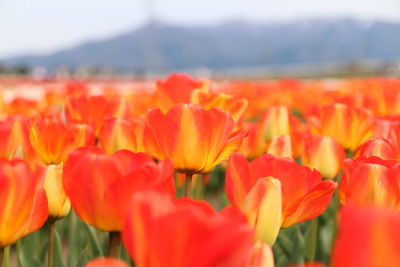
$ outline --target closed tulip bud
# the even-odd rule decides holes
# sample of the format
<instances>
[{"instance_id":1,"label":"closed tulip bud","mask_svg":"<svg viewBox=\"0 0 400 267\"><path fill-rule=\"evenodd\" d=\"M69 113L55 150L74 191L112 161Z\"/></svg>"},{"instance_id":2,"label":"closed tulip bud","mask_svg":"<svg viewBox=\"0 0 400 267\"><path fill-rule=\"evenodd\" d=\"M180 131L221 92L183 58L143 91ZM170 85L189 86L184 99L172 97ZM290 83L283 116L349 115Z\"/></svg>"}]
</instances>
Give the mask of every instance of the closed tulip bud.
<instances>
[{"instance_id":1,"label":"closed tulip bud","mask_svg":"<svg viewBox=\"0 0 400 267\"><path fill-rule=\"evenodd\" d=\"M126 149L135 152L145 152L143 140L145 122L140 119L131 119L115 118L106 122L102 128L100 134L99 138L99 142L100 146L104 149L107 154L111 154L119 150Z\"/></svg>"},{"instance_id":2,"label":"closed tulip bud","mask_svg":"<svg viewBox=\"0 0 400 267\"><path fill-rule=\"evenodd\" d=\"M277 136L272 139L269 143L267 148L266 153L273 155L276 157L286 157L293 158L291 137L287 135L280 135L282 136Z\"/></svg>"},{"instance_id":3,"label":"closed tulip bud","mask_svg":"<svg viewBox=\"0 0 400 267\"><path fill-rule=\"evenodd\" d=\"M281 185L279 180L271 177L258 179L255 185L251 188L246 197L243 204L242 209L247 216L250 224L256 228L256 238L270 245L273 245L278 235L280 229L282 216L282 198Z\"/></svg>"},{"instance_id":4,"label":"closed tulip bud","mask_svg":"<svg viewBox=\"0 0 400 267\"><path fill-rule=\"evenodd\" d=\"M283 135L290 135L291 128L290 125L290 116L288 108L285 106L272 106L267 112L263 120L263 126L264 140L268 141L275 137Z\"/></svg>"},{"instance_id":5,"label":"closed tulip bud","mask_svg":"<svg viewBox=\"0 0 400 267\"><path fill-rule=\"evenodd\" d=\"M317 170L321 173L324 178L332 179L336 177L341 170L343 161L345 158L345 151L338 142L334 139L330 137L324 136L319 136L310 134L305 137L303 142L302 157L302 161L304 165Z\"/></svg>"},{"instance_id":6,"label":"closed tulip bud","mask_svg":"<svg viewBox=\"0 0 400 267\"><path fill-rule=\"evenodd\" d=\"M48 201L49 217L54 218L60 218L66 216L69 212L71 208L70 201L66 195L63 188L62 178L63 174L63 164L57 165L52 165L48 165L45 172L44 185L44 189L45 189Z\"/></svg>"},{"instance_id":7,"label":"closed tulip bud","mask_svg":"<svg viewBox=\"0 0 400 267\"><path fill-rule=\"evenodd\" d=\"M228 158L230 154L238 150L245 134L243 131L234 131L235 124L229 113L216 108L206 110L201 106L190 104L177 104L170 109L166 115L162 114L159 109L150 110L147 115L147 125L145 131L145 145L149 154L160 160L169 158L173 161L175 169L179 172L188 174L203 173L207 173L220 163Z\"/></svg>"},{"instance_id":8,"label":"closed tulip bud","mask_svg":"<svg viewBox=\"0 0 400 267\"><path fill-rule=\"evenodd\" d=\"M43 169L39 168L31 169L26 161L18 159L8 160L0 158L0 247L2 247L13 244L19 239L39 229L44 224L48 217L48 211L46 194L42 187L43 181Z\"/></svg>"}]
</instances>

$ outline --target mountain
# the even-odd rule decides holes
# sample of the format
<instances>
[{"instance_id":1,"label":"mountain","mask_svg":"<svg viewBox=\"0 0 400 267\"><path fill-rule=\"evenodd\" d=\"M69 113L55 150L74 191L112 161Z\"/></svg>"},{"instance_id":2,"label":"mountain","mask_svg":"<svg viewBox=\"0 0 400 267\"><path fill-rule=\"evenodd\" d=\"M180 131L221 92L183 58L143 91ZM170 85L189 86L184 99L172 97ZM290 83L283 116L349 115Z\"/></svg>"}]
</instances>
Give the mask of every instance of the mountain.
<instances>
[{"instance_id":1,"label":"mountain","mask_svg":"<svg viewBox=\"0 0 400 267\"><path fill-rule=\"evenodd\" d=\"M351 19L322 19L300 21L288 23L253 24L238 21L225 23L215 26L195 26L188 27L155 23L149 24L139 29L105 40L90 42L58 52L43 56L24 56L0 60L3 64L12 65L42 66L52 69L62 66L74 68L79 66L92 67L111 67L121 70L151 70L155 71L178 70L205 67L216 69L262 65L273 65L299 63L338 62L350 62L366 59L371 60L390 61L400 58L400 23L386 22L379 21L367 23Z\"/></svg>"}]
</instances>

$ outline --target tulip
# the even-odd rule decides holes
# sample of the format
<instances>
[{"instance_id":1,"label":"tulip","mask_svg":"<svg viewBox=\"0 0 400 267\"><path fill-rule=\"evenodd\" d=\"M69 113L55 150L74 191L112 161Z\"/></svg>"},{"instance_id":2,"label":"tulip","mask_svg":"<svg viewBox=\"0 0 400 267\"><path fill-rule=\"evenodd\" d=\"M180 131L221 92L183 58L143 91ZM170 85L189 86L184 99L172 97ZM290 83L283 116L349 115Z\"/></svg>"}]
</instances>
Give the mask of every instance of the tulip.
<instances>
[{"instance_id":1,"label":"tulip","mask_svg":"<svg viewBox=\"0 0 400 267\"><path fill-rule=\"evenodd\" d=\"M229 200L234 206L242 209L247 197L248 197L254 186L258 184L258 179L266 179L263 177L272 177L280 180L282 191L282 213L280 226L285 227L317 217L327 208L333 193L336 188L336 183L331 180L323 180L319 172L304 166L299 166L293 159L287 158L277 158L271 155L265 154L257 158L250 162L242 155L238 154L233 154L228 161L226 176L226 192ZM265 211L267 214L263 216L268 216L269 211Z\"/></svg>"},{"instance_id":2,"label":"tulip","mask_svg":"<svg viewBox=\"0 0 400 267\"><path fill-rule=\"evenodd\" d=\"M207 109L212 109L210 108L216 107L229 112L234 120L236 125L240 125L244 118L245 113L248 105L248 100L244 98L238 98L232 95L227 94L223 93L211 93L201 89L197 89L192 92L191 98L191 103L200 105Z\"/></svg>"},{"instance_id":3,"label":"tulip","mask_svg":"<svg viewBox=\"0 0 400 267\"><path fill-rule=\"evenodd\" d=\"M124 101L118 98L111 99L107 99L103 96L83 96L75 98L68 98L65 107L65 111L66 117L68 122L80 123L84 123L89 125L93 128L95 136L98 137L100 133L101 128L106 120L115 117L121 117L125 116L128 111Z\"/></svg>"},{"instance_id":4,"label":"tulip","mask_svg":"<svg viewBox=\"0 0 400 267\"><path fill-rule=\"evenodd\" d=\"M230 154L238 150L245 133L242 131L233 131L235 125L233 119L228 113L216 108L205 110L203 107L191 104L177 104L170 109L165 116L159 109L154 109L148 112L147 117L147 126L145 130L145 145L149 154L160 160L167 158L172 159L175 169L179 172L191 175L197 173L207 173L220 163L228 158Z\"/></svg>"},{"instance_id":5,"label":"tulip","mask_svg":"<svg viewBox=\"0 0 400 267\"><path fill-rule=\"evenodd\" d=\"M272 139L269 143L267 148L266 153L273 155L277 157L287 157L291 158L293 157L292 146L291 137L287 135L280 135L282 136L277 136L273 138Z\"/></svg>"},{"instance_id":6,"label":"tulip","mask_svg":"<svg viewBox=\"0 0 400 267\"><path fill-rule=\"evenodd\" d=\"M158 266L181 267L203 267L222 266L239 267L244 266L250 261L254 231L247 223L245 218L237 209L229 208L217 213L206 202L183 198L173 201L168 195L153 191L144 191L133 196L125 222L122 238L128 252L137 267L154 267Z\"/></svg>"},{"instance_id":7,"label":"tulip","mask_svg":"<svg viewBox=\"0 0 400 267\"><path fill-rule=\"evenodd\" d=\"M383 208L371 207L358 208L353 206L343 207L340 213L339 234L335 243L332 259L332 267L353 267L357 266L368 267L375 267L379 266L392 267L400 266L400 234L398 230L400 226L400 213Z\"/></svg>"},{"instance_id":8,"label":"tulip","mask_svg":"<svg viewBox=\"0 0 400 267\"><path fill-rule=\"evenodd\" d=\"M0 121L0 157L3 158L12 158L14 155L17 149L18 145L18 143L16 139L13 134L14 123L12 119L6 119L8 120Z\"/></svg>"},{"instance_id":9,"label":"tulip","mask_svg":"<svg viewBox=\"0 0 400 267\"><path fill-rule=\"evenodd\" d=\"M377 157L372 157L368 158L348 159L344 161L344 172L339 189L339 199L342 204L362 205L362 206L374 204L391 208L398 208L400 203L400 198L398 176L396 165L398 161L390 160L384 160Z\"/></svg>"},{"instance_id":10,"label":"tulip","mask_svg":"<svg viewBox=\"0 0 400 267\"><path fill-rule=\"evenodd\" d=\"M0 247L3 248L14 243L19 239L41 228L45 222L48 216L47 200L45 192L42 187L43 179L43 169L39 167L32 170L26 161L19 159L8 160L4 159L0 159Z\"/></svg>"},{"instance_id":11,"label":"tulip","mask_svg":"<svg viewBox=\"0 0 400 267\"><path fill-rule=\"evenodd\" d=\"M113 258L97 258L93 260L92 260L85 265L85 267L128 267L128 264L121 260Z\"/></svg>"},{"instance_id":12,"label":"tulip","mask_svg":"<svg viewBox=\"0 0 400 267\"><path fill-rule=\"evenodd\" d=\"M97 147L82 147L70 153L67 161L64 166L64 174L63 181L65 192L70 199L72 206L80 218L85 222L103 231L117 232L122 230L123 221L131 195L140 189L151 188L157 188L169 193L173 198L175 195L175 189L173 177L173 164L168 160L162 161L157 164L148 156L142 153L136 153L125 150L121 150L111 155L106 155L102 149Z\"/></svg>"},{"instance_id":13,"label":"tulip","mask_svg":"<svg viewBox=\"0 0 400 267\"><path fill-rule=\"evenodd\" d=\"M369 110L358 108L354 108L343 104L335 103L335 104L323 106L319 124L316 128L315 131L323 136L329 136L336 139L346 150L354 151L363 143L371 137L373 133L374 119L373 115Z\"/></svg>"},{"instance_id":14,"label":"tulip","mask_svg":"<svg viewBox=\"0 0 400 267\"><path fill-rule=\"evenodd\" d=\"M190 103L191 97L192 92L196 89L208 90L207 82L203 81L197 80L184 73L173 73L164 80L157 80L156 85L156 95L158 99L158 105L163 112L167 112L171 107L178 103Z\"/></svg>"},{"instance_id":15,"label":"tulip","mask_svg":"<svg viewBox=\"0 0 400 267\"><path fill-rule=\"evenodd\" d=\"M317 170L321 173L324 178L334 179L342 169L342 163L345 158L345 151L336 140L330 137L323 136L319 136L310 134L306 136L303 141L302 157L301 158L304 165Z\"/></svg>"},{"instance_id":16,"label":"tulip","mask_svg":"<svg viewBox=\"0 0 400 267\"><path fill-rule=\"evenodd\" d=\"M140 119L131 119L115 118L106 122L102 128L99 137L99 142L100 146L104 149L107 154L111 154L119 150L126 149L135 152L145 152L143 140L145 122Z\"/></svg>"},{"instance_id":17,"label":"tulip","mask_svg":"<svg viewBox=\"0 0 400 267\"><path fill-rule=\"evenodd\" d=\"M374 138L367 141L362 145L360 146L355 155L355 158L364 157L368 157L375 156L384 159L396 159L399 157L399 153L389 140L382 138Z\"/></svg>"},{"instance_id":18,"label":"tulip","mask_svg":"<svg viewBox=\"0 0 400 267\"><path fill-rule=\"evenodd\" d=\"M86 145L94 144L94 137L90 128L72 124L66 124L58 120L49 120L45 119L43 120L36 120L32 121L29 130L29 136L30 142L33 148L39 156L42 162L47 165L54 164L58 165L65 161L69 152L78 147Z\"/></svg>"},{"instance_id":19,"label":"tulip","mask_svg":"<svg viewBox=\"0 0 400 267\"><path fill-rule=\"evenodd\" d=\"M248 267L275 267L274 260L272 249L270 246L262 242L258 241L259 242L255 242L250 262L247 266Z\"/></svg>"},{"instance_id":20,"label":"tulip","mask_svg":"<svg viewBox=\"0 0 400 267\"><path fill-rule=\"evenodd\" d=\"M286 135L290 135L291 130L290 123L290 116L288 108L285 106L272 106L265 115L263 119L263 127L264 138L267 142L277 136Z\"/></svg>"},{"instance_id":21,"label":"tulip","mask_svg":"<svg viewBox=\"0 0 400 267\"><path fill-rule=\"evenodd\" d=\"M261 155L265 152L266 146L263 136L262 129L259 122L244 122L243 124L243 128L247 133L247 134L243 139L242 145L240 147L239 152L244 155L248 158L254 158Z\"/></svg>"}]
</instances>

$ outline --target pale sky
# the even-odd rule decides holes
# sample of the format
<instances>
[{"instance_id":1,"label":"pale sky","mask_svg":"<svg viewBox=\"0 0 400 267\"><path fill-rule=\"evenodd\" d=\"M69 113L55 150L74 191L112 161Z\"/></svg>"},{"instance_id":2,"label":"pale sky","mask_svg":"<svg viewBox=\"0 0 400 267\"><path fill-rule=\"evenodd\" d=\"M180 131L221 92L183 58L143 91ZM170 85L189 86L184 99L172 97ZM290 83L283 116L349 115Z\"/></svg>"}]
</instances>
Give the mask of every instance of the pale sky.
<instances>
[{"instance_id":1,"label":"pale sky","mask_svg":"<svg viewBox=\"0 0 400 267\"><path fill-rule=\"evenodd\" d=\"M147 21L150 13L160 21L183 25L209 25L229 20L238 19L252 22L291 21L298 19L333 17L351 17L369 21L373 20L400 21L400 0L0 0L0 58L28 53L44 54L79 44L88 40L108 38L141 26Z\"/></svg>"}]
</instances>

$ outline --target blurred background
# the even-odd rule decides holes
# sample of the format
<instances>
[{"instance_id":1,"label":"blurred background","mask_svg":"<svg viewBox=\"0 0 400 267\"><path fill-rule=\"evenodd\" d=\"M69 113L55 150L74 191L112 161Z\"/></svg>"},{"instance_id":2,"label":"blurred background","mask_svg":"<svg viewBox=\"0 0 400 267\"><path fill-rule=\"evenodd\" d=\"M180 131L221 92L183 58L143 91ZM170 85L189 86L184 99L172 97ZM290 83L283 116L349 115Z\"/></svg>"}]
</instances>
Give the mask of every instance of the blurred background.
<instances>
[{"instance_id":1,"label":"blurred background","mask_svg":"<svg viewBox=\"0 0 400 267\"><path fill-rule=\"evenodd\" d=\"M400 75L400 0L340 0L332 1L310 0L193 0L112 0L0 0L0 74L32 74L36 76L113 76L140 77L162 75L175 71L187 72L198 76L256 78L275 77L301 77L395 75Z\"/></svg>"}]
</instances>

